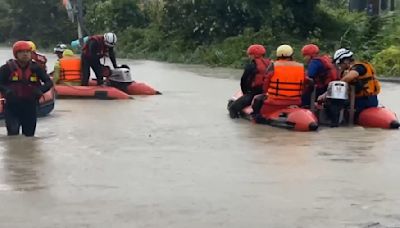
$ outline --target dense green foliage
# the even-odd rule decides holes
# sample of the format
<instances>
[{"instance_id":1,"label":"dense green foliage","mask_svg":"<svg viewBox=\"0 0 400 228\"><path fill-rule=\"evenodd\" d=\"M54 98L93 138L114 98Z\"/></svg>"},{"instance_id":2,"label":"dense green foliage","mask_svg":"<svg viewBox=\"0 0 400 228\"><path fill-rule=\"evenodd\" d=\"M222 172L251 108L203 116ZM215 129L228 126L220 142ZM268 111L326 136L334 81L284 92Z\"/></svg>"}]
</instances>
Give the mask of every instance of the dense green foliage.
<instances>
[{"instance_id":1,"label":"dense green foliage","mask_svg":"<svg viewBox=\"0 0 400 228\"><path fill-rule=\"evenodd\" d=\"M8 40L22 39L31 40L42 46L52 45L57 42L70 40L74 35L75 32L74 25L67 20L66 12L62 6L58 1L50 0L33 1L19 0L0 0L0 11L1 15L6 15L1 19L0 26L0 42Z\"/></svg>"},{"instance_id":2,"label":"dense green foliage","mask_svg":"<svg viewBox=\"0 0 400 228\"><path fill-rule=\"evenodd\" d=\"M358 57L373 62L380 74L400 76L399 52L400 24L398 13L391 12L372 17L362 13L348 12L348 0L176 0L84 0L85 25L91 34L113 31L117 34L119 39L117 48L119 55L134 58L147 58L174 62L195 63L240 67L246 59L245 52L250 43L261 43L267 47L267 54L272 58L275 47L286 42L295 47L296 57L301 58L299 51L303 45L310 42L318 44L323 52L333 54L334 50L341 47L347 47L354 51ZM0 15L7 15L0 22L0 42L22 39L31 39L44 46L62 42L68 43L76 37L76 27L69 21L60 1L48 0L36 1L14 0L0 0Z\"/></svg>"}]
</instances>

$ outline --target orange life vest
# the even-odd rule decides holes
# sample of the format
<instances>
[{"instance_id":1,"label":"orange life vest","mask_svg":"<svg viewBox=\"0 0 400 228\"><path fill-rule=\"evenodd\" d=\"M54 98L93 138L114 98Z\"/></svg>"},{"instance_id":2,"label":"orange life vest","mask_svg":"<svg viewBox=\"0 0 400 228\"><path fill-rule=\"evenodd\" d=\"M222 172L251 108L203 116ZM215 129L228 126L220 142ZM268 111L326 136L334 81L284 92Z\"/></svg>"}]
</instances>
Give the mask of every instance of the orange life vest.
<instances>
[{"instance_id":1,"label":"orange life vest","mask_svg":"<svg viewBox=\"0 0 400 228\"><path fill-rule=\"evenodd\" d=\"M331 57L327 55L323 56L312 58L318 60L322 63L324 70L320 73L314 77L315 83L318 88L323 88L327 86L328 86L329 82L337 80L339 80L339 78L337 70L333 64L332 61Z\"/></svg>"},{"instance_id":2,"label":"orange life vest","mask_svg":"<svg viewBox=\"0 0 400 228\"><path fill-rule=\"evenodd\" d=\"M252 87L261 87L264 85L266 78L266 70L270 63L270 61L269 59L259 58L255 58L254 61L256 65L257 72L255 77L252 83Z\"/></svg>"},{"instance_id":3,"label":"orange life vest","mask_svg":"<svg viewBox=\"0 0 400 228\"><path fill-rule=\"evenodd\" d=\"M41 86L40 80L38 76L31 70L31 63L24 69L23 69L18 65L16 60L11 60L7 61L7 66L8 66L10 70L9 81L9 87L15 92L16 96L21 98L32 99L34 95L34 90Z\"/></svg>"},{"instance_id":4,"label":"orange life vest","mask_svg":"<svg viewBox=\"0 0 400 228\"><path fill-rule=\"evenodd\" d=\"M374 67L369 63L367 62L355 62L352 66L352 67L356 65L362 65L366 68L367 72L363 75L359 75L356 79L351 82L350 84L355 85L356 89L356 97L371 96L376 95L380 93L381 87L380 82L376 79Z\"/></svg>"},{"instance_id":5,"label":"orange life vest","mask_svg":"<svg viewBox=\"0 0 400 228\"><path fill-rule=\"evenodd\" d=\"M269 81L269 85L267 90L268 94L268 98L275 99L297 99L301 98L305 77L305 73L303 64L294 61L278 60L274 62L273 69L273 74Z\"/></svg>"},{"instance_id":6,"label":"orange life vest","mask_svg":"<svg viewBox=\"0 0 400 228\"><path fill-rule=\"evenodd\" d=\"M60 81L69 82L80 82L81 80L81 62L80 58L75 57L71 58L69 57L65 57L61 59L60 60Z\"/></svg>"}]
</instances>

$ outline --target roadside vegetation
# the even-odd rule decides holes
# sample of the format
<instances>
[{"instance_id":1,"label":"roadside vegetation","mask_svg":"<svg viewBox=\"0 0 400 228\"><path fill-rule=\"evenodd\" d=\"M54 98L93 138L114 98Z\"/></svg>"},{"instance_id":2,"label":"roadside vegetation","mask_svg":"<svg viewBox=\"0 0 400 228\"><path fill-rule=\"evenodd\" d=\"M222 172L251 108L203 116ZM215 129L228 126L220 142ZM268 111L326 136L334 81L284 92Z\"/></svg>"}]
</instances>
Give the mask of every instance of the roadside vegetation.
<instances>
[{"instance_id":1,"label":"roadside vegetation","mask_svg":"<svg viewBox=\"0 0 400 228\"><path fill-rule=\"evenodd\" d=\"M273 58L274 49L284 42L295 47L297 57L300 59L300 49L304 44L313 43L318 44L323 52L330 54L342 46L353 50L359 58L370 61L374 64L379 74L385 76L400 76L400 11L387 12L378 16L368 16L364 13L348 11L348 1L342 0L232 0L85 0L85 22L90 34L114 31L119 37L117 50L120 57L141 58L183 63L198 63L218 66L241 67L246 59L245 51L249 44L260 43L266 46L268 55ZM0 20L0 42L13 41L17 39L31 39L44 48L53 46L59 42L69 43L76 38L76 26L68 20L67 14L60 1L48 0L36 1L14 0L0 0L0 15L8 15Z\"/></svg>"}]
</instances>

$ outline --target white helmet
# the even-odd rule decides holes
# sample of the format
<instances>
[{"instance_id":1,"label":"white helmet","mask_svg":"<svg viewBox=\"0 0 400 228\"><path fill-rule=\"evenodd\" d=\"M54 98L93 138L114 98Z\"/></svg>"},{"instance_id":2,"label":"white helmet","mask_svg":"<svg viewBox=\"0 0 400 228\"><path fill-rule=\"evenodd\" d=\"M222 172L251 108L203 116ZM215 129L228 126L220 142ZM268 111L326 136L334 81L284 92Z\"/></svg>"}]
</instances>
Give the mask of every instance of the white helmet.
<instances>
[{"instance_id":1,"label":"white helmet","mask_svg":"<svg viewBox=\"0 0 400 228\"><path fill-rule=\"evenodd\" d=\"M57 44L57 45L54 49L54 53L60 52L63 53L66 48L67 50L67 45L63 44Z\"/></svg>"},{"instance_id":2,"label":"white helmet","mask_svg":"<svg viewBox=\"0 0 400 228\"><path fill-rule=\"evenodd\" d=\"M114 47L117 41L117 37L114 33L108 32L110 33L105 33L104 36L104 42L107 46L112 47Z\"/></svg>"},{"instance_id":3,"label":"white helmet","mask_svg":"<svg viewBox=\"0 0 400 228\"><path fill-rule=\"evenodd\" d=\"M281 45L277 48L276 52L276 56L279 57L290 57L292 56L294 52L293 48L289 45L283 44L285 45Z\"/></svg>"},{"instance_id":4,"label":"white helmet","mask_svg":"<svg viewBox=\"0 0 400 228\"><path fill-rule=\"evenodd\" d=\"M340 48L342 49L338 49L334 54L334 58L333 58L336 64L338 64L345 58L351 58L353 56L353 52L352 52L349 50L345 48Z\"/></svg>"}]
</instances>

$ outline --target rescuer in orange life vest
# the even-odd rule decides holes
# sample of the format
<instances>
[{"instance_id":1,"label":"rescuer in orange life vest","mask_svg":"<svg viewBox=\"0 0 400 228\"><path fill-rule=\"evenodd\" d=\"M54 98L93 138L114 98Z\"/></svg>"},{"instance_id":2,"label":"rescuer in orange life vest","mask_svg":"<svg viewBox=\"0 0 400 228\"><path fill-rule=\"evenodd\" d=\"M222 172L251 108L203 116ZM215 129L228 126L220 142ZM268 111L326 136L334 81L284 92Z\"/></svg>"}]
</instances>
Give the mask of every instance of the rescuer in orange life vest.
<instances>
[{"instance_id":1,"label":"rescuer in orange life vest","mask_svg":"<svg viewBox=\"0 0 400 228\"><path fill-rule=\"evenodd\" d=\"M301 51L304 58L307 64L307 73L308 79L312 80L313 83L316 89L316 97L320 96L327 91L328 86L329 82L336 80L340 80L335 66L334 65L330 56L328 55L319 55L320 50L318 46L313 44L308 44L303 47ZM309 106L311 99L311 94L314 87L311 87L306 90L302 96L302 106Z\"/></svg>"},{"instance_id":2,"label":"rescuer in orange life vest","mask_svg":"<svg viewBox=\"0 0 400 228\"><path fill-rule=\"evenodd\" d=\"M90 77L90 68L92 68L95 73L97 80L97 85L103 85L104 81L103 80L102 66L100 62L101 58L108 56L110 59L114 68L118 68L115 57L114 48L117 41L117 38L115 34L110 32L103 35L97 35L91 36L84 46L81 57L82 65L82 85L87 87Z\"/></svg>"},{"instance_id":3,"label":"rescuer in orange life vest","mask_svg":"<svg viewBox=\"0 0 400 228\"><path fill-rule=\"evenodd\" d=\"M379 103L378 100L378 94L380 93L381 87L380 83L376 77L375 71L373 67L369 62L361 61L356 61L353 57L353 52L345 48L339 48L334 54L334 62L339 68L341 72L341 81L344 81L355 87L355 107L356 111L355 115L356 119L360 113L364 110L371 107L377 107ZM326 100L326 93L319 96L317 100Z\"/></svg>"},{"instance_id":4,"label":"rescuer in orange life vest","mask_svg":"<svg viewBox=\"0 0 400 228\"><path fill-rule=\"evenodd\" d=\"M293 60L294 49L288 45L280 45L276 51L277 60L275 60L267 70L267 77L264 89L266 92L265 99L256 99L252 107L253 111L252 115L255 122L262 122L262 116L260 115L260 111L263 105L276 105L283 106L300 105L302 92L305 78L304 65Z\"/></svg>"},{"instance_id":5,"label":"rescuer in orange life vest","mask_svg":"<svg viewBox=\"0 0 400 228\"><path fill-rule=\"evenodd\" d=\"M247 106L251 105L253 99L256 95L264 93L263 88L265 82L266 76L266 69L270 64L270 60L264 57L266 51L263 46L258 44L253 44L247 49L247 53L251 61L245 68L243 75L242 74L240 85L243 96L239 98L228 107L230 118L238 118L241 110Z\"/></svg>"},{"instance_id":6,"label":"rescuer in orange life vest","mask_svg":"<svg viewBox=\"0 0 400 228\"><path fill-rule=\"evenodd\" d=\"M69 49L65 49L63 52L63 57L57 62L56 63L54 67L53 80L55 84L63 84L76 86L81 84L81 59L77 56L74 55L73 51Z\"/></svg>"},{"instance_id":7,"label":"rescuer in orange life vest","mask_svg":"<svg viewBox=\"0 0 400 228\"><path fill-rule=\"evenodd\" d=\"M0 90L5 97L6 101L4 109L6 126L8 135L18 135L20 132L20 128L22 125L22 132L24 135L29 137L34 136L36 127L37 117L37 107L39 99L44 93L51 89L53 84L50 78L39 64L33 61L32 60L32 49L30 44L26 41L17 41L13 46L13 52L15 59L8 60L5 64L0 67Z\"/></svg>"}]
</instances>

